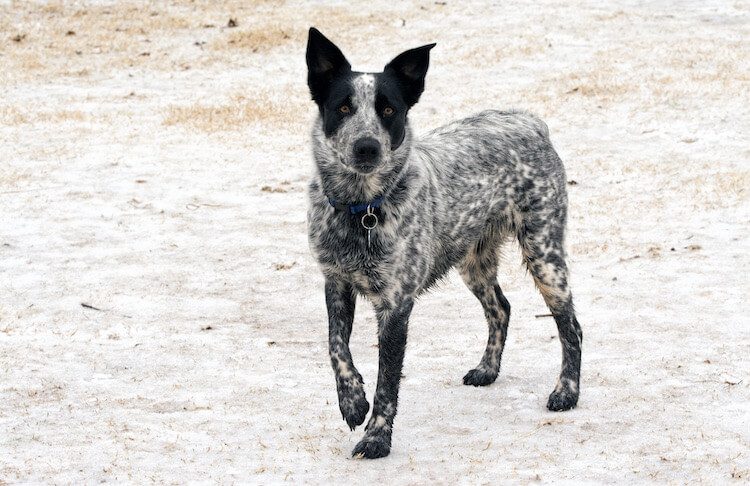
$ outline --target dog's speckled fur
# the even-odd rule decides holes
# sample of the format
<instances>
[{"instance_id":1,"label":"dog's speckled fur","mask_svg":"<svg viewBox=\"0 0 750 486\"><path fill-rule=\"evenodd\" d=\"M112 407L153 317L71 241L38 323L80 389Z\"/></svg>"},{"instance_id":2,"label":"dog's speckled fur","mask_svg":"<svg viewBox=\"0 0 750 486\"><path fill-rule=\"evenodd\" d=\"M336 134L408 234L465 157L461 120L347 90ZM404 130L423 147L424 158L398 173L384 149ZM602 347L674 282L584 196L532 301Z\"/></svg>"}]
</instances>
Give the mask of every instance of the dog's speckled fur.
<instances>
[{"instance_id":1,"label":"dog's speckled fur","mask_svg":"<svg viewBox=\"0 0 750 486\"><path fill-rule=\"evenodd\" d=\"M330 358L335 373L341 414L351 429L363 423L369 410L362 379L353 362L348 346L357 295L365 296L373 303L379 323L379 372L372 413L364 437L352 452L355 456L373 458L389 454L410 313L417 297L454 267L482 305L489 325L489 342L478 366L463 377L466 385L482 386L492 384L498 375L511 309L497 281L497 252L506 239L517 237L526 264L556 321L563 350L562 372L546 406L551 410L573 409L578 401L582 333L575 316L565 260L564 237L567 203L564 167L549 140L547 127L541 120L526 112L489 110L442 127L413 140L406 116L423 90L431 45L407 51L387 65L383 73L355 73L337 47L316 30L311 28L307 54L310 90L321 111L312 131L317 171L309 186L310 205L308 219L310 245L326 278L325 293L329 319ZM368 202L385 195L377 212L381 223L372 231L370 244L360 216L331 206L329 198L350 203ZM381 149L375 168L363 165L354 152L354 143L364 137L376 139Z\"/></svg>"}]
</instances>

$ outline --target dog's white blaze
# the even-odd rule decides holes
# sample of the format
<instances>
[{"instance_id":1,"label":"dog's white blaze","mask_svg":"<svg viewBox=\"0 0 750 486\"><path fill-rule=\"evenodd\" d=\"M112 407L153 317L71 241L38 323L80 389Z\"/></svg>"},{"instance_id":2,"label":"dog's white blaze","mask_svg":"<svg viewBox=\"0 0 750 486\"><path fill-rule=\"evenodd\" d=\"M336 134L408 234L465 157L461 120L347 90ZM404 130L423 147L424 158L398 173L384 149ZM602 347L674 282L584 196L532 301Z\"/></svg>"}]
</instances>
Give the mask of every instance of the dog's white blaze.
<instances>
[{"instance_id":1,"label":"dog's white blaze","mask_svg":"<svg viewBox=\"0 0 750 486\"><path fill-rule=\"evenodd\" d=\"M352 98L352 102L356 109L353 118L360 131L359 137L371 136L379 140L382 138L381 133L383 131L379 126L379 119L375 110L375 82L374 77L370 74L363 74L353 79L352 83L354 90L354 95Z\"/></svg>"},{"instance_id":2,"label":"dog's white blaze","mask_svg":"<svg viewBox=\"0 0 750 486\"><path fill-rule=\"evenodd\" d=\"M392 156L390 135L381 122L375 107L376 95L375 77L371 74L361 74L352 80L353 93L352 102L356 110L350 121L346 121L347 130L351 129L352 142L357 139L365 137L371 137L378 141L381 149L382 167L388 167ZM382 193L383 187L367 187L375 193ZM377 178L365 178L372 181L371 186L378 183ZM405 148L403 142L401 146Z\"/></svg>"}]
</instances>

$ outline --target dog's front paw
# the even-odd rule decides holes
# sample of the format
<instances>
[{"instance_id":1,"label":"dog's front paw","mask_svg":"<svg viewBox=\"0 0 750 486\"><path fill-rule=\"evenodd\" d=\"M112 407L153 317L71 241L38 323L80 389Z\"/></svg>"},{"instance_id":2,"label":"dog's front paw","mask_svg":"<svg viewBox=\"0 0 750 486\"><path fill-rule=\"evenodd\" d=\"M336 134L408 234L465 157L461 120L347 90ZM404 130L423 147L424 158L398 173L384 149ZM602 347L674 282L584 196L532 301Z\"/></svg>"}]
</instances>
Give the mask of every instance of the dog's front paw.
<instances>
[{"instance_id":1,"label":"dog's front paw","mask_svg":"<svg viewBox=\"0 0 750 486\"><path fill-rule=\"evenodd\" d=\"M366 434L360 442L355 447L352 453L352 457L359 459L360 458L374 459L384 457L390 454L391 438L390 434L379 433L371 435Z\"/></svg>"},{"instance_id":2,"label":"dog's front paw","mask_svg":"<svg viewBox=\"0 0 750 486\"><path fill-rule=\"evenodd\" d=\"M496 379L498 375L498 372L484 369L482 368L471 369L464 377L463 380L464 385L481 386L486 386L492 384Z\"/></svg>"},{"instance_id":3,"label":"dog's front paw","mask_svg":"<svg viewBox=\"0 0 750 486\"><path fill-rule=\"evenodd\" d=\"M558 384L554 391L550 394L547 405L548 410L553 411L562 411L569 410L576 407L579 395L577 388L570 385L565 386L565 385Z\"/></svg>"},{"instance_id":4,"label":"dog's front paw","mask_svg":"<svg viewBox=\"0 0 750 486\"><path fill-rule=\"evenodd\" d=\"M354 384L347 383L338 386L339 403L339 407L343 418L352 431L356 426L360 425L364 422L370 407L365 395L361 382Z\"/></svg>"}]
</instances>

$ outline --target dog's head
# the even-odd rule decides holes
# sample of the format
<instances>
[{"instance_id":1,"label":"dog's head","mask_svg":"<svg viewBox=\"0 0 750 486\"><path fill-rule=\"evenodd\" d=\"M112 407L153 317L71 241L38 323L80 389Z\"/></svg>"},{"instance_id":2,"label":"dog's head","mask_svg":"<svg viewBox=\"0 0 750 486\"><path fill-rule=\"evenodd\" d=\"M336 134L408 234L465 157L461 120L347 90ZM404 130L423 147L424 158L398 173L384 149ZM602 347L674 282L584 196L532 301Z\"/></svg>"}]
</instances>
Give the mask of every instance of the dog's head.
<instances>
[{"instance_id":1,"label":"dog's head","mask_svg":"<svg viewBox=\"0 0 750 486\"><path fill-rule=\"evenodd\" d=\"M429 52L435 44L428 45L405 51L386 65L382 73L364 73L352 71L350 65L339 48L314 28L310 28L306 56L308 68L308 83L313 99L319 107L327 159L335 159L351 171L363 175L392 171L399 153L408 150L402 147L408 134L407 113L418 100L424 88L424 81L429 62Z\"/></svg>"}]
</instances>

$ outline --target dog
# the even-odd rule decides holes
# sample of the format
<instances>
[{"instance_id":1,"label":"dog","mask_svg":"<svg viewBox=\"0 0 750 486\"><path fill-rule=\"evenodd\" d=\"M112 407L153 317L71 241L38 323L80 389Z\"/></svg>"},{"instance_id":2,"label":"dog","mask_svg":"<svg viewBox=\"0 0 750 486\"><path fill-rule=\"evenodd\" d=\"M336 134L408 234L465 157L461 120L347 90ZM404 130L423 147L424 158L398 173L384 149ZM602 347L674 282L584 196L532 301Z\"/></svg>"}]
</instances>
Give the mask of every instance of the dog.
<instances>
[{"instance_id":1,"label":"dog","mask_svg":"<svg viewBox=\"0 0 750 486\"><path fill-rule=\"evenodd\" d=\"M329 353L335 377L341 414L351 430L364 422L369 409L362 377L353 363L349 343L357 296L363 296L373 304L378 320L379 368L372 413L362 438L353 450L353 457L377 458L389 455L407 336L407 324L416 298L455 268L482 306L490 329L487 345L479 364L462 378L465 385L488 386L497 379L511 310L497 280L498 250L509 238L517 237L524 261L556 322L562 347L562 370L546 405L550 411L569 410L578 404L582 333L574 312L563 243L567 209L566 180L563 165L550 141L546 124L527 112L488 110L436 129L416 140L408 124L408 113L423 93L432 44L405 51L393 59L380 73L355 72L339 48L316 29L310 27L306 55L309 90L318 110L311 135L316 170L309 185L308 233L310 246L325 278L325 296L329 325Z\"/></svg>"}]
</instances>

